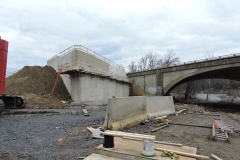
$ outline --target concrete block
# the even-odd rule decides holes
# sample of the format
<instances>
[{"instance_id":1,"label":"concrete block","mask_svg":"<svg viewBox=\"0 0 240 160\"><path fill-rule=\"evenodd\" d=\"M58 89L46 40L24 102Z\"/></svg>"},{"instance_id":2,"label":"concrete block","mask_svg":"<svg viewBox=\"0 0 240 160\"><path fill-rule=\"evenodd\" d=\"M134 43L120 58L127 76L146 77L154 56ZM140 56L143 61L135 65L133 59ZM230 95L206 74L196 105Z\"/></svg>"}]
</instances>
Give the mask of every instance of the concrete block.
<instances>
[{"instance_id":1,"label":"concrete block","mask_svg":"<svg viewBox=\"0 0 240 160\"><path fill-rule=\"evenodd\" d=\"M173 97L171 96L155 96L151 97L146 97L146 110L148 118L151 119L155 117L157 117L165 115L169 115L175 113L174 103L173 101Z\"/></svg>"}]
</instances>

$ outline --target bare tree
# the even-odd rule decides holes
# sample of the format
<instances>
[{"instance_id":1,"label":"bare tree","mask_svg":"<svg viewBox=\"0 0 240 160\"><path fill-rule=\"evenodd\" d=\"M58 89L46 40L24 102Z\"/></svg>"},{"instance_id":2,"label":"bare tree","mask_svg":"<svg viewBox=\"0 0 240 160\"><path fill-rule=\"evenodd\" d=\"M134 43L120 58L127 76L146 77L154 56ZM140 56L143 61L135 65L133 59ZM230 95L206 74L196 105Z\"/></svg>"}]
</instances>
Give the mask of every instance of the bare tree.
<instances>
[{"instance_id":1,"label":"bare tree","mask_svg":"<svg viewBox=\"0 0 240 160\"><path fill-rule=\"evenodd\" d=\"M205 55L206 60L211 59L213 56L213 52L208 50L206 50ZM208 101L208 97L210 93L211 87L211 79L208 79L208 92L206 97L206 101Z\"/></svg>"},{"instance_id":2,"label":"bare tree","mask_svg":"<svg viewBox=\"0 0 240 160\"><path fill-rule=\"evenodd\" d=\"M157 54L152 52L153 53L149 53L141 57L137 62L137 65L135 61L131 61L130 65L128 66L129 70L129 72L143 71L158 68L167 67L171 66L180 62L179 57L175 56L175 53L171 50L170 50L163 56L165 57L161 57Z\"/></svg>"},{"instance_id":3,"label":"bare tree","mask_svg":"<svg viewBox=\"0 0 240 160\"><path fill-rule=\"evenodd\" d=\"M129 71L132 72L136 72L137 70L137 66L134 61L131 61L131 62L128 67Z\"/></svg>"},{"instance_id":4,"label":"bare tree","mask_svg":"<svg viewBox=\"0 0 240 160\"><path fill-rule=\"evenodd\" d=\"M160 68L165 67L173 66L174 65L180 62L180 61L179 57L176 57L174 51L172 50L168 50L166 54L165 53L164 58L160 59L159 58L158 64Z\"/></svg>"},{"instance_id":5,"label":"bare tree","mask_svg":"<svg viewBox=\"0 0 240 160\"><path fill-rule=\"evenodd\" d=\"M146 56L148 60L148 69L153 69L157 68L157 63L159 55L158 57L158 55L153 53L150 53L146 55Z\"/></svg>"},{"instance_id":6,"label":"bare tree","mask_svg":"<svg viewBox=\"0 0 240 160\"><path fill-rule=\"evenodd\" d=\"M215 56L214 55L213 53L215 53L209 50L206 50L205 54L205 58L208 59L210 59Z\"/></svg>"}]
</instances>

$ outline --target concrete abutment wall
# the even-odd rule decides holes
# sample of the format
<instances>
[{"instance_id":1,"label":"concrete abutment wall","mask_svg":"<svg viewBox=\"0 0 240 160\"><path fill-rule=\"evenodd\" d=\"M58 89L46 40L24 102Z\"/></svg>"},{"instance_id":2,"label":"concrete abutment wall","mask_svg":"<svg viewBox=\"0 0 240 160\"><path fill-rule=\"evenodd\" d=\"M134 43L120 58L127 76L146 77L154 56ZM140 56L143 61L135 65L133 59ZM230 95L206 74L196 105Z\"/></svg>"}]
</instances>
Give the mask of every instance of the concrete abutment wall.
<instances>
[{"instance_id":1,"label":"concrete abutment wall","mask_svg":"<svg viewBox=\"0 0 240 160\"><path fill-rule=\"evenodd\" d=\"M108 98L117 97L125 97L129 96L129 84L126 80L122 80L116 79L112 77L108 77L109 75L113 75L118 77L122 77L122 79L126 79L126 74L123 68L122 68L116 64L92 51L90 52L83 50L78 50L76 46L72 46L67 49L70 53L61 53L61 55L54 56L52 59L48 60L47 65L53 67L57 72L60 66L65 70L70 70L74 72L74 74L65 74L61 75L61 77L74 103L89 103L99 105L108 103ZM80 70L86 71L82 73Z\"/></svg>"}]
</instances>

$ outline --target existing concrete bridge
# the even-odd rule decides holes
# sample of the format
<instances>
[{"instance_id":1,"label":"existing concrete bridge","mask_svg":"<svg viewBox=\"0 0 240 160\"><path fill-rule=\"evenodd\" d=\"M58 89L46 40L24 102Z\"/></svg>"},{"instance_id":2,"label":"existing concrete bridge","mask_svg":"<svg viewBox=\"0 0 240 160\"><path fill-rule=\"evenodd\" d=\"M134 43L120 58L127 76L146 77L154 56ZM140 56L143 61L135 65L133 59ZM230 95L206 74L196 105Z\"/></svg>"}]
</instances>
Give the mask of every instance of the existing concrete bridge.
<instances>
[{"instance_id":1,"label":"existing concrete bridge","mask_svg":"<svg viewBox=\"0 0 240 160\"><path fill-rule=\"evenodd\" d=\"M135 83L142 88L146 92L158 95L167 95L172 89L181 84L188 81L201 79L220 78L225 79L240 80L240 54L232 54L232 55L217 57L212 58L198 61L194 61L180 64L180 65L163 68L131 73L127 74L130 80Z\"/></svg>"}]
</instances>

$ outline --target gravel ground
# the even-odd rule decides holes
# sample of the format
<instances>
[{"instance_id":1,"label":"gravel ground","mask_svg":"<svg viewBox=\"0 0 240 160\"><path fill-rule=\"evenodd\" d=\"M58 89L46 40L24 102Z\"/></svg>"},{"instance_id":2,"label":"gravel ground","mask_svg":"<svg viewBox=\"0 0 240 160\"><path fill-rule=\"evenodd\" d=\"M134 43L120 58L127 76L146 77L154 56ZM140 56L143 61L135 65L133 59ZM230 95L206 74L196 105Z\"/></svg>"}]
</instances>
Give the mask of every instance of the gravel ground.
<instances>
[{"instance_id":1,"label":"gravel ground","mask_svg":"<svg viewBox=\"0 0 240 160\"><path fill-rule=\"evenodd\" d=\"M91 134L86 129L86 127L95 124L99 124L103 123L106 109L103 107L88 107L88 111L91 116L86 117L82 115L82 110L75 108L72 111L68 110L59 110L59 113L33 114L4 114L0 115L0 159L3 160L13 159L20 160L36 160L55 159L59 159L63 160L76 159L79 157L84 157L90 155L93 151L95 147L102 143L102 140L90 138Z\"/></svg>"},{"instance_id":2,"label":"gravel ground","mask_svg":"<svg viewBox=\"0 0 240 160\"><path fill-rule=\"evenodd\" d=\"M8 113L0 115L0 124L1 128L0 133L0 160L44 160L46 159L69 160L79 159L79 157L86 157L92 153L93 153L95 147L102 143L102 140L90 138L91 133L86 130L86 127L95 124L103 124L106 109L104 105L100 107L87 107L90 114L89 118L82 115L82 107L74 107L70 109L46 110L21 110L25 112L13 111L18 114ZM240 156L239 148L240 140L240 136L235 133L229 135L230 142L215 140L214 142L211 138L212 129L207 128L173 125L155 132L150 131L159 125L148 121L145 125L138 124L134 126L126 128L122 130L127 132L138 133L155 135L157 140L170 142L181 143L188 146L195 147L198 149L198 154L200 154L208 156L213 153L225 160L238 160ZM201 110L210 111L209 114L220 115L219 116L188 114L180 114L177 116L170 116L169 118L172 122L177 123L194 124L198 125L211 126L212 122L212 118L220 118L239 129L240 129L240 113L238 112L209 110L203 107L192 105L175 105L176 109L181 109L185 108L189 111ZM32 114L35 112L41 112L41 114ZM44 111L49 111L49 113L43 112Z\"/></svg>"}]
</instances>

